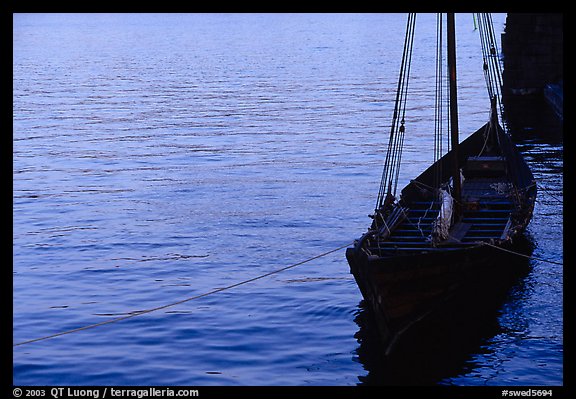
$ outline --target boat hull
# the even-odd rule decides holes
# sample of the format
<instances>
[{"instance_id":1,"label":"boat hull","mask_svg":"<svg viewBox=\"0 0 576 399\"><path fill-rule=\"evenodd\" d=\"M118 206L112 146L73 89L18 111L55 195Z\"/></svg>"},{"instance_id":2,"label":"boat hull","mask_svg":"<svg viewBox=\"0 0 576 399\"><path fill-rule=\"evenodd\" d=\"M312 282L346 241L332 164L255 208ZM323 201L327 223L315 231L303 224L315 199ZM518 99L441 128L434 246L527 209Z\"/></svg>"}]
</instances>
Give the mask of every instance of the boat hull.
<instances>
[{"instance_id":1,"label":"boat hull","mask_svg":"<svg viewBox=\"0 0 576 399\"><path fill-rule=\"evenodd\" d=\"M428 252L390 258L369 255L360 248L349 248L346 253L350 268L358 286L373 312L386 355L391 354L409 331L417 328L419 324L423 324L464 293L479 292L504 281L506 276L513 276L526 262L519 262L518 256L494 247L483 245L476 245L448 251Z\"/></svg>"}]
</instances>

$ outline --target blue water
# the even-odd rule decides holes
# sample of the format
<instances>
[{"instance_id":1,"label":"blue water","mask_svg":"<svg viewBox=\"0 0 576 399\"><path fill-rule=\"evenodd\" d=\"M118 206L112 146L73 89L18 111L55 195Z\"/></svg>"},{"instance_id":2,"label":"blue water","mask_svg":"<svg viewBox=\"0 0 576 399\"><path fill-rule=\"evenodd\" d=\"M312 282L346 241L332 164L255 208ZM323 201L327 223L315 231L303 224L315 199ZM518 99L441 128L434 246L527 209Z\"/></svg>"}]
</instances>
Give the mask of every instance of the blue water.
<instances>
[{"instance_id":1,"label":"blue water","mask_svg":"<svg viewBox=\"0 0 576 399\"><path fill-rule=\"evenodd\" d=\"M377 194L404 36L404 14L192 14L17 14L13 15L13 341L17 343L100 322L185 299L270 272L344 245L365 232ZM13 349L13 380L16 385L345 385L390 383L363 354L378 350L360 338L370 328L358 320L368 316L342 250L320 259L223 292L116 323L20 346ZM513 287L491 322L496 325L473 346L435 370L433 379L424 368L410 377L417 383L461 385L561 385L563 368L562 266L531 260L529 273ZM533 255L562 262L562 139L545 125L527 128L520 145L542 188L528 236L535 248ZM418 16L404 163L400 186L426 168L432 158L432 136L435 16ZM461 130L464 137L486 122L489 106L483 77L478 35L470 15L457 15ZM505 13L494 15L497 35L504 29Z\"/></svg>"}]
</instances>

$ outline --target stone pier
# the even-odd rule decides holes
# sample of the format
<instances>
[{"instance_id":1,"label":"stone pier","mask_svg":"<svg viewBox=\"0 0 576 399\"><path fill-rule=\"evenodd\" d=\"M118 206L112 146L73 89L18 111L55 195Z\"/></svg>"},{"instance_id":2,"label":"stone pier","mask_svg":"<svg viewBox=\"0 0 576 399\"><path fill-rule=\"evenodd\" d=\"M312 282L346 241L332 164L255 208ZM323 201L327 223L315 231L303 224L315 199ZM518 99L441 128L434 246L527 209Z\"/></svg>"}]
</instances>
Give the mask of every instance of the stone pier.
<instances>
[{"instance_id":1,"label":"stone pier","mask_svg":"<svg viewBox=\"0 0 576 399\"><path fill-rule=\"evenodd\" d=\"M509 100L520 97L554 97L549 103L561 117L562 111L562 100L559 104L558 98L563 99L563 14L545 13L507 13L505 32L502 35L502 52L504 60L503 81L503 95Z\"/></svg>"}]
</instances>

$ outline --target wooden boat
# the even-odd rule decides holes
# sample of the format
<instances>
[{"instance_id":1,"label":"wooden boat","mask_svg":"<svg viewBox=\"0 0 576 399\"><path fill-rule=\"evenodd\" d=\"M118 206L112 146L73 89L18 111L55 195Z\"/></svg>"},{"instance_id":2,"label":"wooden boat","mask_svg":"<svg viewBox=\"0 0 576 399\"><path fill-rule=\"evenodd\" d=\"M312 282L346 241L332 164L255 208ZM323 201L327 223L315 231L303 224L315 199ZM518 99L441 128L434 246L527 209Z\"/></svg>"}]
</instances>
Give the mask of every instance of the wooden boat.
<instances>
[{"instance_id":1,"label":"wooden boat","mask_svg":"<svg viewBox=\"0 0 576 399\"><path fill-rule=\"evenodd\" d=\"M350 268L365 300L373 311L387 355L392 352L398 342L407 331L425 319L433 316L446 302L476 283L499 278L515 256L515 241L522 233L531 219L536 196L536 185L531 171L498 119L499 91L491 90L491 115L487 123L460 143L458 139L458 118L456 98L456 76L453 14L448 14L448 62L450 94L450 116L451 149L402 189L398 200L395 191L400 161L394 158L401 151L404 117L400 123L393 119L390 141L388 151L381 187L372 223L367 231L346 253ZM499 67L493 40L486 38L485 70ZM484 24L485 38L490 36L491 20L485 13L477 16ZM402 115L402 94L398 94L394 117ZM411 40L408 32L415 17L410 16L407 28L407 41ZM402 70L409 69L403 61L400 80L405 79ZM411 43L405 44L405 48L410 49Z\"/></svg>"}]
</instances>

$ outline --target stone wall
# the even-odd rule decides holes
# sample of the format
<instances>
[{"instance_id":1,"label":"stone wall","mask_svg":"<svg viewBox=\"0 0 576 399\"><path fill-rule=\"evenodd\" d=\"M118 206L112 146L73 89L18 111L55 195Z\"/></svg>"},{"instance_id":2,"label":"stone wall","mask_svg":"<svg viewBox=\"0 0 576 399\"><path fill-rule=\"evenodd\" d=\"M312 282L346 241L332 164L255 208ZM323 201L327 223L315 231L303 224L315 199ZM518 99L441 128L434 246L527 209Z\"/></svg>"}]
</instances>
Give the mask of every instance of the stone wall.
<instances>
[{"instance_id":1,"label":"stone wall","mask_svg":"<svg viewBox=\"0 0 576 399\"><path fill-rule=\"evenodd\" d=\"M507 13L505 32L502 35L502 51L504 59L504 68L503 75L504 87L504 95L541 95L546 85L550 83L558 83L563 81L563 14L541 13Z\"/></svg>"}]
</instances>

